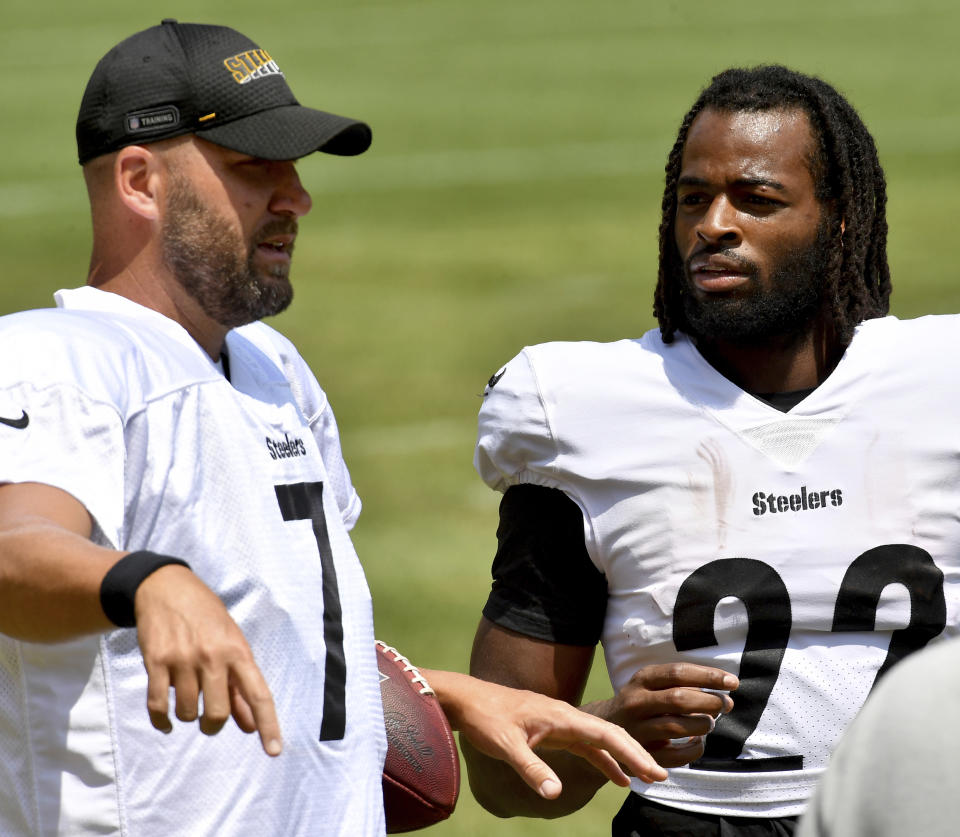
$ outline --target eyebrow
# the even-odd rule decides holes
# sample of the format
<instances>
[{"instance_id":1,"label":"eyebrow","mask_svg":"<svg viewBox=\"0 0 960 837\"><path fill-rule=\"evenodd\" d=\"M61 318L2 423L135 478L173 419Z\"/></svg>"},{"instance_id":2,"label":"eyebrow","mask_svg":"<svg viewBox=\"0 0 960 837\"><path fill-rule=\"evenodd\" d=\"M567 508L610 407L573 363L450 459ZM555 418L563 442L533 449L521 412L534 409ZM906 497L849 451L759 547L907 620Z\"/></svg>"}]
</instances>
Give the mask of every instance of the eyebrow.
<instances>
[{"instance_id":1,"label":"eyebrow","mask_svg":"<svg viewBox=\"0 0 960 837\"><path fill-rule=\"evenodd\" d=\"M733 185L741 187L757 187L759 186L768 187L780 192L786 191L786 187L780 182L767 178L755 177L757 178L743 177L734 181ZM711 185L710 181L703 178L691 176L682 176L678 179L677 186L707 186Z\"/></svg>"}]
</instances>

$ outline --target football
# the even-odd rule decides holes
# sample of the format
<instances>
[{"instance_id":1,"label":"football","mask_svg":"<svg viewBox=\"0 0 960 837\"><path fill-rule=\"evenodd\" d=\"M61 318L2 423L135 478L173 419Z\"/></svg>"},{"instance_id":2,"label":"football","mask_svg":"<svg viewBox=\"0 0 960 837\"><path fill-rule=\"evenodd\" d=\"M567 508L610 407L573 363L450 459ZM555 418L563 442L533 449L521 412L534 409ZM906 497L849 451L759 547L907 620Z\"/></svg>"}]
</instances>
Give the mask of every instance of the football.
<instances>
[{"instance_id":1,"label":"football","mask_svg":"<svg viewBox=\"0 0 960 837\"><path fill-rule=\"evenodd\" d=\"M453 811L458 797L460 782L459 756L452 730L433 691L417 669L394 648L377 640L376 645L383 709L388 747L382 780L387 833L399 833L421 829L447 818Z\"/></svg>"}]
</instances>

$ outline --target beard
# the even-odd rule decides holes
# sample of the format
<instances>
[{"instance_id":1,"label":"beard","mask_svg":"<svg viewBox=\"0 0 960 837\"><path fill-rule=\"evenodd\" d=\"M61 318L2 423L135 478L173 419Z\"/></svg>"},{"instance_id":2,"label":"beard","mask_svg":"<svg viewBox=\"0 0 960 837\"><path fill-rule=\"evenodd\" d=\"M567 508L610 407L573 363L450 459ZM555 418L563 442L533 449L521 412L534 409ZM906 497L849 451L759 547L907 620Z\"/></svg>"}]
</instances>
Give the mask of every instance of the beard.
<instances>
[{"instance_id":1,"label":"beard","mask_svg":"<svg viewBox=\"0 0 960 837\"><path fill-rule=\"evenodd\" d=\"M297 223L292 219L279 219L266 223L247 244L229 220L207 205L187 181L176 177L171 183L162 225L162 254L165 263L180 284L210 318L229 329L280 313L287 308L293 298L293 289L288 278L288 265L277 265L266 271L256 268L255 258L259 244L278 234L296 233Z\"/></svg>"},{"instance_id":2,"label":"beard","mask_svg":"<svg viewBox=\"0 0 960 837\"><path fill-rule=\"evenodd\" d=\"M829 262L830 250L826 224L820 223L815 240L805 248L790 251L773 267L765 288L756 287L760 269L754 262L738 257L735 253L719 251L725 257L734 261L751 276L752 292L744 295L716 296L703 301L690 292L689 261L684 265L682 280L687 291L682 297L687 324L683 330L695 337L720 340L744 346L761 345L775 339L797 338L809 333L823 308L824 300L823 272Z\"/></svg>"}]
</instances>

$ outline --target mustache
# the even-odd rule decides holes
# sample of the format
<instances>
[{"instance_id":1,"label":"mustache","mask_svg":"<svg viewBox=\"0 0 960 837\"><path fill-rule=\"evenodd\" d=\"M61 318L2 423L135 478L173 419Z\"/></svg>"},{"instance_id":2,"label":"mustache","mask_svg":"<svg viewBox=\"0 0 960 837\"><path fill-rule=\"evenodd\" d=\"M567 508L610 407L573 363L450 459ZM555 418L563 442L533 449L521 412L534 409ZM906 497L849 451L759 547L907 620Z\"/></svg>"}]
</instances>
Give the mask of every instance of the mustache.
<instances>
[{"instance_id":1,"label":"mustache","mask_svg":"<svg viewBox=\"0 0 960 837\"><path fill-rule=\"evenodd\" d=\"M689 276L693 271L693 262L702 261L713 256L719 257L725 262L735 267L745 274L754 275L760 271L757 264L734 251L730 248L717 248L706 246L697 249L684 260L685 273Z\"/></svg>"},{"instance_id":2,"label":"mustache","mask_svg":"<svg viewBox=\"0 0 960 837\"><path fill-rule=\"evenodd\" d=\"M269 221L260 228L256 233L254 242L255 246L264 242L277 235L288 235L297 236L299 227L296 219L290 218L282 218ZM292 252L293 244L292 243L289 248Z\"/></svg>"}]
</instances>

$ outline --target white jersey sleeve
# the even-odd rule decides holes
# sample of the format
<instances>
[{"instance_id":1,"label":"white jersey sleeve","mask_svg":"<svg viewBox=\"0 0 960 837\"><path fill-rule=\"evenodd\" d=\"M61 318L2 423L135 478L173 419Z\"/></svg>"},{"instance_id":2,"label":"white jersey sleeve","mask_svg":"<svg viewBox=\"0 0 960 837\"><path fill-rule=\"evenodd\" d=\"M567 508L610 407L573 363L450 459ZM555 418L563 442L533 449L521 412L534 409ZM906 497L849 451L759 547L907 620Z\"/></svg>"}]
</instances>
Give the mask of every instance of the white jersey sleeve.
<instances>
[{"instance_id":1,"label":"white jersey sleeve","mask_svg":"<svg viewBox=\"0 0 960 837\"><path fill-rule=\"evenodd\" d=\"M122 367L128 362L130 345L121 332L105 330L85 318L64 312L58 314L60 327L91 347L91 359L84 361L100 367L92 385L63 380L75 369L78 361L64 341L51 340L44 324L50 312L30 312L5 318L4 333L6 345L16 347L16 362L5 362L0 370L0 417L24 415L25 427L0 426L3 454L0 458L0 482L40 482L62 489L77 498L89 511L97 527L97 540L117 548L123 542L124 522L123 514L125 445L124 431L128 413L135 411L139 393L124 385Z\"/></svg>"},{"instance_id":2,"label":"white jersey sleeve","mask_svg":"<svg viewBox=\"0 0 960 837\"><path fill-rule=\"evenodd\" d=\"M515 357L492 378L483 394L484 402L480 413L478 441L474 458L474 466L488 485L501 493L512 485L528 482L556 487L557 483L551 479L552 465L556 457L556 441L544 408L535 374L525 350Z\"/></svg>"}]
</instances>

